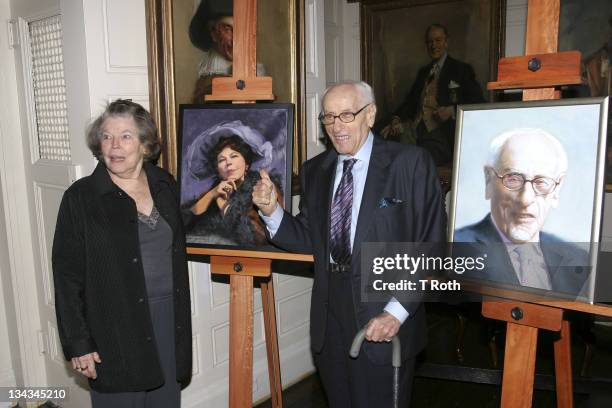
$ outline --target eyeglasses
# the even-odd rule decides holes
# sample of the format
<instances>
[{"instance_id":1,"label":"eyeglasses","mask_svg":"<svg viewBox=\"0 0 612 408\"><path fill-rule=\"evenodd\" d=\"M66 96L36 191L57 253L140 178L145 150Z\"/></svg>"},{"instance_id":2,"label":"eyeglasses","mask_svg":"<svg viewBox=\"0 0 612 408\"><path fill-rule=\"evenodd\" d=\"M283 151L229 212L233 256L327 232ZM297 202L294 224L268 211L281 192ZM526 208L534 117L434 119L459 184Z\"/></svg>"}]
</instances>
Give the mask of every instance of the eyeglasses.
<instances>
[{"instance_id":1,"label":"eyeglasses","mask_svg":"<svg viewBox=\"0 0 612 408\"><path fill-rule=\"evenodd\" d=\"M325 113L327 114L320 113L318 118L320 122L324 125L332 125L335 121L336 118L339 118L341 122L346 123L350 123L354 121L357 115L363 111L367 107L371 104L368 103L356 112L343 112L338 115L334 115L331 113Z\"/></svg>"},{"instance_id":2,"label":"eyeglasses","mask_svg":"<svg viewBox=\"0 0 612 408\"><path fill-rule=\"evenodd\" d=\"M548 177L536 177L528 180L523 174L513 172L500 176L493 168L492 170L499 179L501 179L502 183L508 190L515 191L521 190L526 182L530 182L536 195L546 195L552 193L560 182Z\"/></svg>"}]
</instances>

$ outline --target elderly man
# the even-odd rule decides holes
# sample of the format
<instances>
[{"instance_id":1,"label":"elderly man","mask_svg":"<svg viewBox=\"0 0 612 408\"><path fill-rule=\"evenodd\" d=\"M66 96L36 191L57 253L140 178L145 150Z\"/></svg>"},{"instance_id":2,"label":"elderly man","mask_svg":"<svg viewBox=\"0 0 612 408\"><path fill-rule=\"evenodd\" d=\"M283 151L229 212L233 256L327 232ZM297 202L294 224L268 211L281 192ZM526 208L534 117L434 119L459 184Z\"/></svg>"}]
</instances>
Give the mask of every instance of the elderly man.
<instances>
[{"instance_id":1,"label":"elderly man","mask_svg":"<svg viewBox=\"0 0 612 408\"><path fill-rule=\"evenodd\" d=\"M204 96L212 92L212 78L219 76L232 76L233 48L233 0L202 0L190 23L189 34L192 44L204 52L198 68L198 78L194 92L193 103L204 103ZM261 76L265 75L265 70L262 64L257 63L257 75Z\"/></svg>"},{"instance_id":2,"label":"elderly man","mask_svg":"<svg viewBox=\"0 0 612 408\"><path fill-rule=\"evenodd\" d=\"M495 247L506 243L504 253L493 260L489 260L485 278L500 283L506 283L573 294L579 293L586 279L587 253L575 245L563 242L560 238L542 231L550 210L557 207L568 166L567 155L561 143L550 134L540 129L518 128L501 134L491 142L489 162L484 166L485 185L485 198L490 201L490 212L482 221L455 231L454 242L476 242L491 246L489 250L495 252Z\"/></svg>"},{"instance_id":3,"label":"elderly man","mask_svg":"<svg viewBox=\"0 0 612 408\"><path fill-rule=\"evenodd\" d=\"M455 109L457 104L476 103L484 102L481 89L475 78L475 73L471 66L448 55L448 31L446 27L440 24L432 24L426 29L425 42L431 62L420 69L414 82L404 102L396 111L389 125L380 132L384 137L405 139L402 135L409 134L412 129L416 132L416 144L428 150L434 159L437 166L451 165L453 155L455 126Z\"/></svg>"},{"instance_id":4,"label":"elderly man","mask_svg":"<svg viewBox=\"0 0 612 408\"><path fill-rule=\"evenodd\" d=\"M291 251L313 253L315 261L311 308L311 344L317 366L331 407L359 407L392 406L392 388L391 345L387 341L396 334L401 338L403 363L400 376L400 407L408 406L416 353L423 349L426 339L425 313L420 302L399 302L390 296L387 303L363 302L360 295L361 276L360 263L361 243L366 242L445 242L445 212L433 162L427 152L414 146L405 146L375 137L370 130L374 123L376 108L371 87L363 82L345 82L330 87L324 92L319 119L324 126L333 148L305 162L300 173L301 198L299 215L294 217L276 205L273 186L263 171L263 180L254 188L253 201L259 208L274 244ZM348 356L351 341L359 329L367 325L365 349L356 360Z\"/></svg>"}]
</instances>

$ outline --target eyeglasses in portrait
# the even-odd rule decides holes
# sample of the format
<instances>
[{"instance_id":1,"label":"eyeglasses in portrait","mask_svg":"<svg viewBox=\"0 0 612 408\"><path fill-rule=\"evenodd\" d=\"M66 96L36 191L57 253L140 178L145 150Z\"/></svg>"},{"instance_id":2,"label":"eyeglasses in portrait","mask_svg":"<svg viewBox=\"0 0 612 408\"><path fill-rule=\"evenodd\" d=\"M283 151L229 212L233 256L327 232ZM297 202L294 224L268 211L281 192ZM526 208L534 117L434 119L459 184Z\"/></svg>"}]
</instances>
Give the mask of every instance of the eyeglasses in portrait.
<instances>
[{"instance_id":1,"label":"eyeglasses in portrait","mask_svg":"<svg viewBox=\"0 0 612 408\"><path fill-rule=\"evenodd\" d=\"M606 270L598 266L604 184L607 114L607 98L582 98L567 100L469 105L461 106L458 111L454 175L450 216L450 228L454 251L463 255L480 256L484 261L484 267L461 277L467 281L476 282L482 286L508 290L511 298L535 300L566 299L592 302L609 296L601 283Z\"/></svg>"},{"instance_id":2,"label":"eyeglasses in portrait","mask_svg":"<svg viewBox=\"0 0 612 408\"><path fill-rule=\"evenodd\" d=\"M179 175L181 207L186 225L187 246L270 251L276 249L269 244L266 238L265 226L252 202L253 187L262 178L269 178L274 186L280 206L290 211L291 195L291 158L293 134L293 104L212 104L180 106L179 131L180 136Z\"/></svg>"}]
</instances>

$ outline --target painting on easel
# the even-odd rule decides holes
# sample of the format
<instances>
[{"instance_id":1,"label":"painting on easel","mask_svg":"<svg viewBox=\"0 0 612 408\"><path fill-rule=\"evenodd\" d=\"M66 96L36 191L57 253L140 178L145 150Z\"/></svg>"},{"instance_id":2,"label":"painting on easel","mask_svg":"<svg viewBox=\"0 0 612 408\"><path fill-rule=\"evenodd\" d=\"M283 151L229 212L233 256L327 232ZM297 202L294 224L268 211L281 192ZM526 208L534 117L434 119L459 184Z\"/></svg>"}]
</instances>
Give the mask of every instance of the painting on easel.
<instances>
[{"instance_id":1,"label":"painting on easel","mask_svg":"<svg viewBox=\"0 0 612 408\"><path fill-rule=\"evenodd\" d=\"M608 98L582 98L568 100L468 105L459 108L458 127L450 223L454 245L463 250L480 251L486 259L486 267L466 277L485 284L530 295L532 300L571 299L592 302L595 298L596 267L600 241ZM474 243L468 249L457 243Z\"/></svg>"},{"instance_id":2,"label":"painting on easel","mask_svg":"<svg viewBox=\"0 0 612 408\"><path fill-rule=\"evenodd\" d=\"M212 77L231 76L234 56L233 0L146 0L148 19L149 64L152 112L158 121L164 142L162 165L175 174L179 170L174 168L179 149L176 122L179 104L201 103L206 94L210 94ZM293 138L293 172L297 174L300 161L306 157L306 140L299 135L305 134L302 113L303 89L300 85L303 72L297 60L302 60L303 2L296 0L268 0L257 2L257 75L272 77L275 102L296 105Z\"/></svg>"},{"instance_id":3,"label":"painting on easel","mask_svg":"<svg viewBox=\"0 0 612 408\"><path fill-rule=\"evenodd\" d=\"M269 176L275 186L279 204L290 211L291 197L291 161L293 122L293 104L205 104L201 105L181 105L179 125L179 181L181 193L181 205L186 223L187 246L271 251L275 249L266 241L265 228L253 204L251 196L254 186L261 177Z\"/></svg>"}]
</instances>

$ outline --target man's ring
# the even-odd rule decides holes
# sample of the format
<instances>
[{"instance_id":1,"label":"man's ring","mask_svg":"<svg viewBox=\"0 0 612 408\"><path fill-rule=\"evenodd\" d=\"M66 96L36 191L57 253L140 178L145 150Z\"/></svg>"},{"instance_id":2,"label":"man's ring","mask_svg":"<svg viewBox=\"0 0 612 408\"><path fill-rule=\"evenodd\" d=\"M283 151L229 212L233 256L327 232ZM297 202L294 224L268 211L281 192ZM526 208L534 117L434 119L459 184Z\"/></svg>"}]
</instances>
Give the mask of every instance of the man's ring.
<instances>
[{"instance_id":1,"label":"man's ring","mask_svg":"<svg viewBox=\"0 0 612 408\"><path fill-rule=\"evenodd\" d=\"M81 371L84 369L80 367L77 367L76 370Z\"/></svg>"},{"instance_id":2,"label":"man's ring","mask_svg":"<svg viewBox=\"0 0 612 408\"><path fill-rule=\"evenodd\" d=\"M231 187L227 186L226 186L222 189L226 192L230 192L231 191Z\"/></svg>"}]
</instances>

